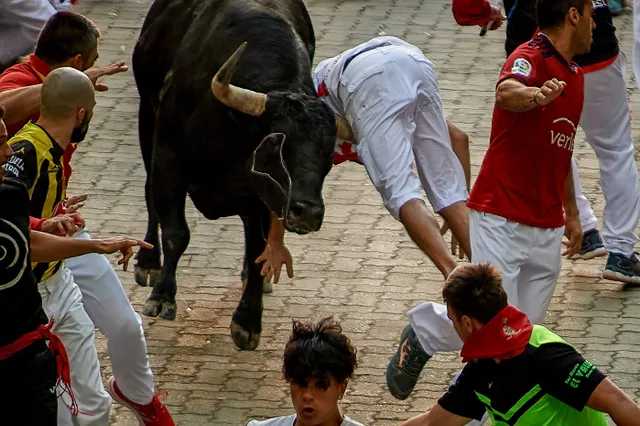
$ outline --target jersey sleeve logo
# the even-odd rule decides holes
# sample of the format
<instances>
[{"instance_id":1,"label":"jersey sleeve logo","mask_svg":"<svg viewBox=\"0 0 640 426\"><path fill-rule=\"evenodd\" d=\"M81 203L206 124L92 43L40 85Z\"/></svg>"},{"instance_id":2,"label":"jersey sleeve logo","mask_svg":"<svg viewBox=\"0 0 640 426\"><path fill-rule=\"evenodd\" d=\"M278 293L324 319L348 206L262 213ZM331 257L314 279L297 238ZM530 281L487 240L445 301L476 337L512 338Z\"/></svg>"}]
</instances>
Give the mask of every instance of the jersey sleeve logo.
<instances>
[{"instance_id":1,"label":"jersey sleeve logo","mask_svg":"<svg viewBox=\"0 0 640 426\"><path fill-rule=\"evenodd\" d=\"M531 64L526 59L522 58L517 58L514 62L512 69L512 73L515 74L519 74L524 76L527 77L530 75L532 68Z\"/></svg>"}]
</instances>

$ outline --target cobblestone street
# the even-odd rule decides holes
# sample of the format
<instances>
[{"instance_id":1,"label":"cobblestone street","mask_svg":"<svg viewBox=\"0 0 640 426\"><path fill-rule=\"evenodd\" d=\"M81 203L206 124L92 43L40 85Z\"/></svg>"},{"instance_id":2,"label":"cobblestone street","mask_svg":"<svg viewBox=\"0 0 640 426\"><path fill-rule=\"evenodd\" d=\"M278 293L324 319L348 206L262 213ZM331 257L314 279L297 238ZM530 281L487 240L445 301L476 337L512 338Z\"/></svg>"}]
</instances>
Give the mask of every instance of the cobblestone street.
<instances>
[{"instance_id":1,"label":"cobblestone street","mask_svg":"<svg viewBox=\"0 0 640 426\"><path fill-rule=\"evenodd\" d=\"M294 412L280 371L282 351L291 328L291 319L317 319L334 313L358 349L359 368L342 402L343 413L369 426L394 425L427 409L441 394L462 365L457 354L437 355L427 366L413 395L405 401L396 401L386 390L384 371L407 321L407 310L426 300L441 300L442 275L417 248L400 225L386 211L364 168L351 162L333 168L324 184L326 212L322 231L306 236L287 234L286 240L294 258L295 279L283 278L265 298L262 340L257 351L237 351L228 333L231 316L240 296L244 238L241 219L235 217L209 222L188 201L187 214L192 240L178 267L178 317L174 322L143 317L157 389L169 391L166 403L178 425L245 425L250 419L289 414ZM420 47L435 64L447 117L471 136L472 172L476 175L488 144L495 82L504 59L504 28L479 38L479 27L458 27L453 18L449 0L307 0L317 39L316 63L379 34L396 35ZM75 155L69 194L89 193L89 198L82 210L90 232L97 238L125 234L143 238L146 228L145 175L137 137L138 94L131 71L103 79L111 90L97 95L98 105L86 140ZM580 350L635 399L640 399L640 290L623 291L620 284L600 278L607 257L586 261L564 261L561 277L546 323ZM103 65L123 58L130 65L133 48L151 0L81 0L75 10L93 19L103 32L98 64ZM579 131L575 151L584 188L601 220L603 205L597 159ZM632 17L630 12L614 19L627 58L632 109L640 113L640 97L631 72ZM132 261L128 272L118 272L138 313L151 290L135 285ZM137 424L131 412L114 402L112 413L113 425L130 426ZM100 334L98 343L105 380L112 373L104 339ZM635 141L640 140L640 121L633 122Z\"/></svg>"}]
</instances>

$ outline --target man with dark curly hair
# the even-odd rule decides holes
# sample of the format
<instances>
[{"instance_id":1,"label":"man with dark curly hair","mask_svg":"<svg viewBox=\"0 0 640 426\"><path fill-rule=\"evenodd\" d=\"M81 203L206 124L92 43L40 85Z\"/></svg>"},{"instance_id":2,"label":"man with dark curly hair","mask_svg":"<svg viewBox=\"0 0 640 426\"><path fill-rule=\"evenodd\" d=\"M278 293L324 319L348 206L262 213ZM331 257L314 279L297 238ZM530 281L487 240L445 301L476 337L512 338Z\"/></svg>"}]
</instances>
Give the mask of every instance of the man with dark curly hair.
<instances>
[{"instance_id":1,"label":"man with dark curly hair","mask_svg":"<svg viewBox=\"0 0 640 426\"><path fill-rule=\"evenodd\" d=\"M329 316L316 324L310 322L304 323L294 320L292 333L285 347L282 370L284 379L289 383L291 396L296 413L291 415L274 418L263 421L252 420L247 426L364 426L341 413L337 402L344 396L349 379L353 378L354 371L357 365L356 350L352 345L349 338L342 333L342 327Z\"/></svg>"}]
</instances>

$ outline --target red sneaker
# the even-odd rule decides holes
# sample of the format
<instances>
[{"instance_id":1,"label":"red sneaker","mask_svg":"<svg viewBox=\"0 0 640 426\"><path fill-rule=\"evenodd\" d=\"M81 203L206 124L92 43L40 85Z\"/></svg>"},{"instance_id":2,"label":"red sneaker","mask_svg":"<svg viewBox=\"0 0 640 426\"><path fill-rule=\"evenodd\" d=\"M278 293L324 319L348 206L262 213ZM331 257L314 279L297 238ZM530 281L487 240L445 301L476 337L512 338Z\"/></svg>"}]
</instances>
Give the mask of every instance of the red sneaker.
<instances>
[{"instance_id":1,"label":"red sneaker","mask_svg":"<svg viewBox=\"0 0 640 426\"><path fill-rule=\"evenodd\" d=\"M127 407L132 410L138 421L140 426L176 426L168 410L161 401L168 395L166 391L156 393L150 403L145 405L138 404L128 399L117 387L114 377L110 377L107 383L107 390L114 400L122 405Z\"/></svg>"}]
</instances>

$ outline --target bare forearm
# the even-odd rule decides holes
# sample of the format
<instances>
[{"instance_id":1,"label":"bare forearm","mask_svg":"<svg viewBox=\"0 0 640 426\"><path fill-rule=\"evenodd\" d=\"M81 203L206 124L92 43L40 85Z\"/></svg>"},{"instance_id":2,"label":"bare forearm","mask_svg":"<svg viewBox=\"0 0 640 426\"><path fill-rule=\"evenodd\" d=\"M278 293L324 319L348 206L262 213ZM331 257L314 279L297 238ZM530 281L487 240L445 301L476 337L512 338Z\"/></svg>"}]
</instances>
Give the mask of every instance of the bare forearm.
<instances>
[{"instance_id":1,"label":"bare forearm","mask_svg":"<svg viewBox=\"0 0 640 426\"><path fill-rule=\"evenodd\" d=\"M429 412L422 414L414 417L402 423L400 426L427 426L429 425L428 416Z\"/></svg>"},{"instance_id":2,"label":"bare forearm","mask_svg":"<svg viewBox=\"0 0 640 426\"><path fill-rule=\"evenodd\" d=\"M640 418L640 407L636 404L630 399L626 399L620 403L620 405L617 410L613 413L609 413L612 419L616 425L621 426L637 426Z\"/></svg>"},{"instance_id":3,"label":"bare forearm","mask_svg":"<svg viewBox=\"0 0 640 426\"><path fill-rule=\"evenodd\" d=\"M570 217L579 215L576 198L575 189L574 185L573 178L572 168L570 166L564 185L564 197L563 204L565 212L565 216Z\"/></svg>"},{"instance_id":4,"label":"bare forearm","mask_svg":"<svg viewBox=\"0 0 640 426\"><path fill-rule=\"evenodd\" d=\"M3 118L6 124L9 125L26 120L30 117L39 112L41 100L40 99L41 84L32 86L8 90L0 93L0 105L5 106L6 112Z\"/></svg>"},{"instance_id":5,"label":"bare forearm","mask_svg":"<svg viewBox=\"0 0 640 426\"><path fill-rule=\"evenodd\" d=\"M496 105L502 109L515 112L522 112L530 110L538 106L533 98L540 89L537 87L529 87L513 79L505 81L499 85L496 91Z\"/></svg>"},{"instance_id":6,"label":"bare forearm","mask_svg":"<svg viewBox=\"0 0 640 426\"><path fill-rule=\"evenodd\" d=\"M276 214L271 213L270 222L270 226L268 236L268 242L272 244L275 243L284 244L284 238L285 230L284 226Z\"/></svg>"},{"instance_id":7,"label":"bare forearm","mask_svg":"<svg viewBox=\"0 0 640 426\"><path fill-rule=\"evenodd\" d=\"M78 239L66 237L62 237L38 231L30 231L31 245L31 262L47 262L56 261L91 253L100 253L100 241L96 240Z\"/></svg>"},{"instance_id":8,"label":"bare forearm","mask_svg":"<svg viewBox=\"0 0 640 426\"><path fill-rule=\"evenodd\" d=\"M452 145L452 150L462 165L466 180L467 190L470 190L470 183L471 177L470 166L471 162L470 161L469 138L467 134L448 121L447 122L448 128Z\"/></svg>"}]
</instances>

